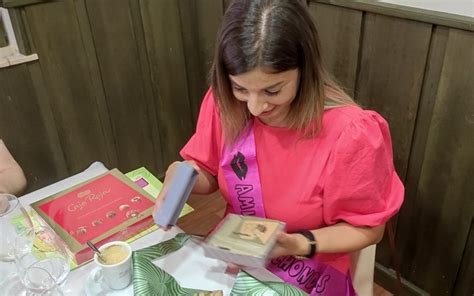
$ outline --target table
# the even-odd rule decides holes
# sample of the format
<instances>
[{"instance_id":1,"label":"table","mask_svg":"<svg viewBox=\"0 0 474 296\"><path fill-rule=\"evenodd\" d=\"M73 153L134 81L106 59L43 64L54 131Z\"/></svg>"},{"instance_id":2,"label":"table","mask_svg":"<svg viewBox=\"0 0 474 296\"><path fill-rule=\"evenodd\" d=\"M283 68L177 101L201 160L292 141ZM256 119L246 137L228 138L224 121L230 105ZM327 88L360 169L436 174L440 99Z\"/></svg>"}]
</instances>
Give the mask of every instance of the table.
<instances>
[{"instance_id":1,"label":"table","mask_svg":"<svg viewBox=\"0 0 474 296\"><path fill-rule=\"evenodd\" d=\"M222 290L225 295L229 295L235 280L235 275L229 274L225 272L227 265L225 262L205 257L203 248L198 241L193 240L189 240L184 247L173 253L154 261L155 264L169 273L177 280L180 285L184 287L205 290ZM25 208L29 209L29 204L106 172L108 170L101 162L95 162L83 172L20 197L20 201ZM86 295L85 290L85 284L89 275L96 268L93 262L72 271L71 271L63 288L64 295ZM160 230L155 231L131 243L132 249L140 249L174 237L178 233L182 232L179 228L175 227L167 232ZM13 268L13 265L0 262L0 269L2 273L7 272L9 268ZM129 295L133 295L133 287L129 287L119 293L113 294ZM4 291L0 286L0 291Z\"/></svg>"}]
</instances>

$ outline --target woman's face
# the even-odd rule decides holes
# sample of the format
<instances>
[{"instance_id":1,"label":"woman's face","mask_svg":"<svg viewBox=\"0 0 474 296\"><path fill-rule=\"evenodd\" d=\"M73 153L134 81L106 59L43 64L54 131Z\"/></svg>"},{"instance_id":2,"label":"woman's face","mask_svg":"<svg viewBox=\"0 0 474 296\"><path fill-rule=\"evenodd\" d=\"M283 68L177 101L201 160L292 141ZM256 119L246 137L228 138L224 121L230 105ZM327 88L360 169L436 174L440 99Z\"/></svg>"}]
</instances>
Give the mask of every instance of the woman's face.
<instances>
[{"instance_id":1,"label":"woman's face","mask_svg":"<svg viewBox=\"0 0 474 296\"><path fill-rule=\"evenodd\" d=\"M246 103L247 107L251 114L258 118L267 125L278 127L286 127L286 116L290 109L290 105L296 96L299 84L299 73L298 69L289 70L284 72L274 73L264 72L260 67L253 70L236 76L229 75L234 96L239 100Z\"/></svg>"}]
</instances>

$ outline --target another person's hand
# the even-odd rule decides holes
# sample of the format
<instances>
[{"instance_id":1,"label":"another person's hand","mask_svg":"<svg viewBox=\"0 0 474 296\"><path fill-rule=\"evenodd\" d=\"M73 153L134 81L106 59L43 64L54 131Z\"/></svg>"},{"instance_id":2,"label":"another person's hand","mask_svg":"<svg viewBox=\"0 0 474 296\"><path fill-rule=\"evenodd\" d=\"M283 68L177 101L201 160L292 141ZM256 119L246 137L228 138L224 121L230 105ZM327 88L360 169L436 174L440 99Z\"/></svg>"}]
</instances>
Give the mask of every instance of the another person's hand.
<instances>
[{"instance_id":1,"label":"another person's hand","mask_svg":"<svg viewBox=\"0 0 474 296\"><path fill-rule=\"evenodd\" d=\"M302 256L309 253L310 249L310 246L306 237L298 233L289 234L284 232L279 232L276 237L276 243L269 255L270 258L275 258L283 256L290 256L288 255L297 256Z\"/></svg>"},{"instance_id":2,"label":"another person's hand","mask_svg":"<svg viewBox=\"0 0 474 296\"><path fill-rule=\"evenodd\" d=\"M1 214L7 211L9 207L9 203L8 199L6 195L1 195L1 190L0 192L0 214Z\"/></svg>"},{"instance_id":3,"label":"another person's hand","mask_svg":"<svg viewBox=\"0 0 474 296\"><path fill-rule=\"evenodd\" d=\"M0 138L0 193L8 193L12 194L17 195L21 194L25 190L27 183L25 176L21 168L9 151L2 140Z\"/></svg>"},{"instance_id":4,"label":"another person's hand","mask_svg":"<svg viewBox=\"0 0 474 296\"><path fill-rule=\"evenodd\" d=\"M176 172L177 167L180 162L181 161L174 161L168 168L165 174L165 177L162 188L155 202L154 208L152 214L155 219L156 214L157 216L158 211L166 197L167 186L168 186L170 181L173 177ZM185 161L200 173L200 169L196 162L191 160L190 161ZM162 229L165 230L169 230L170 227L166 227Z\"/></svg>"}]
</instances>

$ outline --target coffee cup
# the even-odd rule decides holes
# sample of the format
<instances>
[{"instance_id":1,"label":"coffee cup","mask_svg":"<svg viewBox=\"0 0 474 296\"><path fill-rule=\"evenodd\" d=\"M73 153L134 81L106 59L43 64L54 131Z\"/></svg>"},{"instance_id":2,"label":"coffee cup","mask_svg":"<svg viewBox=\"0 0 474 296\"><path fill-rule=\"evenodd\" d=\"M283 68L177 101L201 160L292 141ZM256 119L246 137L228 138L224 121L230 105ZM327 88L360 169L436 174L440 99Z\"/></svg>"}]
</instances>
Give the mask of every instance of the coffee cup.
<instances>
[{"instance_id":1,"label":"coffee cup","mask_svg":"<svg viewBox=\"0 0 474 296\"><path fill-rule=\"evenodd\" d=\"M102 245L99 249L102 255L94 254L94 261L100 268L100 275L107 286L114 290L118 290L126 288L132 282L132 249L128 243L120 241L114 241Z\"/></svg>"}]
</instances>

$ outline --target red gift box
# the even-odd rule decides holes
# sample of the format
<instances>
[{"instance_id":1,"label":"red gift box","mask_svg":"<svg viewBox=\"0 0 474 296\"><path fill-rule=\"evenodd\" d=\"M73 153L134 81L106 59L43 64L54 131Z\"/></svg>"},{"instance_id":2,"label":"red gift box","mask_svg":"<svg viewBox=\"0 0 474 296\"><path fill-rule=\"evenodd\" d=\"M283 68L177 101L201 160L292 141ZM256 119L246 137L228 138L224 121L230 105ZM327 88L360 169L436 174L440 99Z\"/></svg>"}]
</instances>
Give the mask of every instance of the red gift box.
<instances>
[{"instance_id":1,"label":"red gift box","mask_svg":"<svg viewBox=\"0 0 474 296\"><path fill-rule=\"evenodd\" d=\"M114 240L126 240L155 224L151 215L155 200L154 198L116 169L114 169L104 174L32 204L32 206L38 213L64 241L74 256L75 261L79 265L93 258L93 253L86 244L89 240L98 246Z\"/></svg>"}]
</instances>

